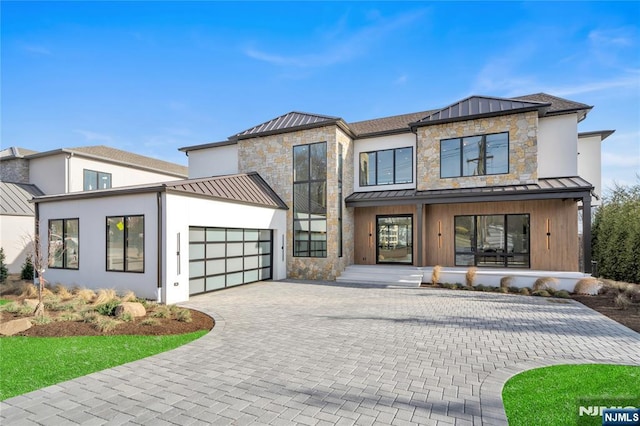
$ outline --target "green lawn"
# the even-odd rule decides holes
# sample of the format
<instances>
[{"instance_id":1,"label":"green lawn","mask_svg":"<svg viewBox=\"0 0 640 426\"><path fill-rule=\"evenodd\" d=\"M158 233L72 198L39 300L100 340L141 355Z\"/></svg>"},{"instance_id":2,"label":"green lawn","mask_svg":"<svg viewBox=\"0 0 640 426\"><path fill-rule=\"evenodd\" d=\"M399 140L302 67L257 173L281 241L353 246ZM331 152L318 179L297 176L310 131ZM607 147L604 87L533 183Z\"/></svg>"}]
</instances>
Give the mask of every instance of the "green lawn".
<instances>
[{"instance_id":1,"label":"green lawn","mask_svg":"<svg viewBox=\"0 0 640 426\"><path fill-rule=\"evenodd\" d=\"M22 337L10 337L0 338L0 400L2 400L87 374L126 363L175 348L203 336L209 331L199 331L193 333L163 336L131 336L127 335L48 338Z\"/></svg>"},{"instance_id":2,"label":"green lawn","mask_svg":"<svg viewBox=\"0 0 640 426\"><path fill-rule=\"evenodd\" d=\"M562 365L533 369L514 376L505 385L502 394L506 413L510 426L527 425L543 425L547 426L577 424L582 425L602 425L602 417L579 416L579 407L627 405L630 401L637 407L640 403L640 367L611 365L588 364L586 365Z\"/></svg>"}]
</instances>

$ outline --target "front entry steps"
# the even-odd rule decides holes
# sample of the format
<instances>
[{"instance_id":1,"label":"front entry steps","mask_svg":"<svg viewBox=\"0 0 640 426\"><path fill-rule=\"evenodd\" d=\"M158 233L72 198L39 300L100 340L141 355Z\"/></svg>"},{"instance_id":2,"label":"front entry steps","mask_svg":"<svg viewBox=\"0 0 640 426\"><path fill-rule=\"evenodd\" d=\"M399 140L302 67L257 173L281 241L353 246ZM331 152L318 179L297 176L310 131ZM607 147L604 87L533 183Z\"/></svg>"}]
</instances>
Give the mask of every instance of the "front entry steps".
<instances>
[{"instance_id":1,"label":"front entry steps","mask_svg":"<svg viewBox=\"0 0 640 426\"><path fill-rule=\"evenodd\" d=\"M423 278L423 272L420 268L412 266L396 265L350 265L336 278L336 282L364 284L386 284L392 287L408 287L415 288L420 286Z\"/></svg>"}]
</instances>

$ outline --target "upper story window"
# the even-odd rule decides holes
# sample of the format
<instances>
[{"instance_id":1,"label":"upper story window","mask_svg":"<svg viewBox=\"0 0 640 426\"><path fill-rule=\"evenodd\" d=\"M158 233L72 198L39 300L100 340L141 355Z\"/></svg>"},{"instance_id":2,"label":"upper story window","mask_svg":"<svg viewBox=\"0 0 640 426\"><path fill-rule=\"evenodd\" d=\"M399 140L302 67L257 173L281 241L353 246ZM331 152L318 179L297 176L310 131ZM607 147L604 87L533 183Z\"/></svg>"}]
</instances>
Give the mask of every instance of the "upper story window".
<instances>
[{"instance_id":1,"label":"upper story window","mask_svg":"<svg viewBox=\"0 0 640 426\"><path fill-rule=\"evenodd\" d=\"M413 183L413 147L404 147L400 148L360 153L360 186L388 185L397 184Z\"/></svg>"},{"instance_id":2,"label":"upper story window","mask_svg":"<svg viewBox=\"0 0 640 426\"><path fill-rule=\"evenodd\" d=\"M102 189L107 189L111 188L111 183L112 177L111 173L108 173L84 169L83 186L83 191L88 191Z\"/></svg>"},{"instance_id":3,"label":"upper story window","mask_svg":"<svg viewBox=\"0 0 640 426\"><path fill-rule=\"evenodd\" d=\"M509 136L508 132L492 134L440 140L440 174L441 178L484 175L505 174L509 172Z\"/></svg>"},{"instance_id":4,"label":"upper story window","mask_svg":"<svg viewBox=\"0 0 640 426\"><path fill-rule=\"evenodd\" d=\"M48 264L49 268L72 269L78 269L79 265L79 219L76 218L72 219L55 219L49 220L48 235Z\"/></svg>"},{"instance_id":5,"label":"upper story window","mask_svg":"<svg viewBox=\"0 0 640 426\"><path fill-rule=\"evenodd\" d=\"M327 257L327 199L326 195L327 169L327 146L326 142L306 145L298 145L293 147L293 216L294 233L293 238L293 255L297 257Z\"/></svg>"}]
</instances>

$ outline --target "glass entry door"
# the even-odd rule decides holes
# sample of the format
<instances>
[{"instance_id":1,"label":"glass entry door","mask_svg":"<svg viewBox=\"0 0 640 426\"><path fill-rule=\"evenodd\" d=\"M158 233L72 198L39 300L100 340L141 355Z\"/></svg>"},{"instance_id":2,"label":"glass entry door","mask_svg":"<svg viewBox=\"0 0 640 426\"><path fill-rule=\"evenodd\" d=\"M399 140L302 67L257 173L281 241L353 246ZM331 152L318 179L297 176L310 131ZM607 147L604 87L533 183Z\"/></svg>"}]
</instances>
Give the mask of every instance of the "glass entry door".
<instances>
[{"instance_id":1,"label":"glass entry door","mask_svg":"<svg viewBox=\"0 0 640 426\"><path fill-rule=\"evenodd\" d=\"M402 216L376 216L377 256L377 263L413 264L413 243L412 245L413 234L412 215L404 215Z\"/></svg>"}]
</instances>

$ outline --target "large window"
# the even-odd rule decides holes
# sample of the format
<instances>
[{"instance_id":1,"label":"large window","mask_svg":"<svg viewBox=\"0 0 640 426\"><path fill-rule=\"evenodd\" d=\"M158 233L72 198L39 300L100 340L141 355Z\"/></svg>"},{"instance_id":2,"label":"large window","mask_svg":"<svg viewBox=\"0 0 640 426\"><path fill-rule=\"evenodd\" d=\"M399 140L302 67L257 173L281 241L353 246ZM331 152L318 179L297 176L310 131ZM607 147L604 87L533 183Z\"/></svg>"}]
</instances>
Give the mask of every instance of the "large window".
<instances>
[{"instance_id":1,"label":"large window","mask_svg":"<svg viewBox=\"0 0 640 426\"><path fill-rule=\"evenodd\" d=\"M48 264L49 268L72 269L79 269L79 219L57 219L49 220L48 234Z\"/></svg>"},{"instance_id":2,"label":"large window","mask_svg":"<svg viewBox=\"0 0 640 426\"><path fill-rule=\"evenodd\" d=\"M523 268L530 268L529 250L530 246L529 215L525 214L510 214L506 215L483 215L455 216L455 266L489 266Z\"/></svg>"},{"instance_id":3,"label":"large window","mask_svg":"<svg viewBox=\"0 0 640 426\"><path fill-rule=\"evenodd\" d=\"M106 252L106 270L111 271L134 272L144 272L144 215L136 215L134 216L117 216L107 217L106 222L107 243Z\"/></svg>"},{"instance_id":4,"label":"large window","mask_svg":"<svg viewBox=\"0 0 640 426\"><path fill-rule=\"evenodd\" d=\"M327 148L326 142L293 146L293 167L294 171L293 182L294 190L293 205L294 223L293 250L294 256L303 257L326 257L327 253L327 215L326 194Z\"/></svg>"},{"instance_id":5,"label":"large window","mask_svg":"<svg viewBox=\"0 0 640 426\"><path fill-rule=\"evenodd\" d=\"M509 139L508 132L501 133L441 140L440 145L440 174L441 178L484 175L504 174L509 172Z\"/></svg>"},{"instance_id":6,"label":"large window","mask_svg":"<svg viewBox=\"0 0 640 426\"><path fill-rule=\"evenodd\" d=\"M111 188L111 177L112 177L110 173L101 172L85 169L84 170L83 187L84 191L88 191L102 189L107 189Z\"/></svg>"},{"instance_id":7,"label":"large window","mask_svg":"<svg viewBox=\"0 0 640 426\"><path fill-rule=\"evenodd\" d=\"M395 215L393 216L376 216L377 248L377 264L394 263L413 264L413 217L410 215Z\"/></svg>"},{"instance_id":8,"label":"large window","mask_svg":"<svg viewBox=\"0 0 640 426\"><path fill-rule=\"evenodd\" d=\"M400 148L360 153L360 186L368 186L413 183L413 147L404 147Z\"/></svg>"}]
</instances>

